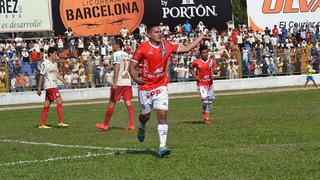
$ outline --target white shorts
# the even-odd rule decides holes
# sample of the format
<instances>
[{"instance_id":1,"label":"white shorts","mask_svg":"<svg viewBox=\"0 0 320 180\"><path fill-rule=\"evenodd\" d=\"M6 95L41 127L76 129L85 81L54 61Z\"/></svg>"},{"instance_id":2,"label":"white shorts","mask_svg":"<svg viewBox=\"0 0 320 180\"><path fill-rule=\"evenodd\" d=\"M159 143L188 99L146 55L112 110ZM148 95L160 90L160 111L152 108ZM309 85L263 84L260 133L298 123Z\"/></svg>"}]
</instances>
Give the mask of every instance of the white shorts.
<instances>
[{"instance_id":1,"label":"white shorts","mask_svg":"<svg viewBox=\"0 0 320 180\"><path fill-rule=\"evenodd\" d=\"M203 99L208 98L208 100L214 100L215 98L214 88L212 84L211 86L198 86L198 93L202 100Z\"/></svg>"},{"instance_id":2,"label":"white shorts","mask_svg":"<svg viewBox=\"0 0 320 180\"><path fill-rule=\"evenodd\" d=\"M139 96L140 110L141 114L149 114L154 107L154 109L163 110L168 110L168 90L166 86L162 86L148 91L139 90Z\"/></svg>"}]
</instances>

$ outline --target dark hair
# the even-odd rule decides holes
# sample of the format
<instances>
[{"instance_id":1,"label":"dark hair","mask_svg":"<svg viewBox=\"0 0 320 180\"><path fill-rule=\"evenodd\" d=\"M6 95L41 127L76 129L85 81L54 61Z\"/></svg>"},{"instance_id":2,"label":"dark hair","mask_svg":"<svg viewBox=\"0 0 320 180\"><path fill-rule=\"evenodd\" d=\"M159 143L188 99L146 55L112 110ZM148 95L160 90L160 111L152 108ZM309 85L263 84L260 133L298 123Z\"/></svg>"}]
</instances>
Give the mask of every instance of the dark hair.
<instances>
[{"instance_id":1,"label":"dark hair","mask_svg":"<svg viewBox=\"0 0 320 180\"><path fill-rule=\"evenodd\" d=\"M149 26L148 25L147 32L148 33L150 33L153 28L158 27L159 27L159 25L153 24Z\"/></svg>"},{"instance_id":2,"label":"dark hair","mask_svg":"<svg viewBox=\"0 0 320 180\"><path fill-rule=\"evenodd\" d=\"M206 45L204 44L200 44L199 51L202 51L208 49Z\"/></svg>"},{"instance_id":3,"label":"dark hair","mask_svg":"<svg viewBox=\"0 0 320 180\"><path fill-rule=\"evenodd\" d=\"M117 45L121 48L125 47L124 46L124 43L122 39L118 38L117 38L114 43Z\"/></svg>"},{"instance_id":4,"label":"dark hair","mask_svg":"<svg viewBox=\"0 0 320 180\"><path fill-rule=\"evenodd\" d=\"M49 47L48 52L48 56L50 56L55 52L58 50L54 47Z\"/></svg>"}]
</instances>

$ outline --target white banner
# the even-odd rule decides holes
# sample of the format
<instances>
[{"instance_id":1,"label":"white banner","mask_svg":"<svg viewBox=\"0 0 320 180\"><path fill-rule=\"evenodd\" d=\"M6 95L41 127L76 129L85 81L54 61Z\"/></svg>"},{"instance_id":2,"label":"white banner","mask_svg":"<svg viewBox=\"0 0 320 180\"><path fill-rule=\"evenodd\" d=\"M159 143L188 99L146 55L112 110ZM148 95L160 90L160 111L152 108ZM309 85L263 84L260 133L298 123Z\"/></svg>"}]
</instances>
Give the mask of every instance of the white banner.
<instances>
[{"instance_id":1,"label":"white banner","mask_svg":"<svg viewBox=\"0 0 320 180\"><path fill-rule=\"evenodd\" d=\"M51 5L51 0L0 0L0 33L9 32L22 32L43 31L51 31L52 29Z\"/></svg>"},{"instance_id":2,"label":"white banner","mask_svg":"<svg viewBox=\"0 0 320 180\"><path fill-rule=\"evenodd\" d=\"M265 29L265 27L269 27L271 30L275 24L279 27L285 26L288 28L292 28L296 22L300 25L311 26L320 25L320 18L319 14L320 10L320 0L247 0L248 19L249 25L255 30L261 31Z\"/></svg>"}]
</instances>

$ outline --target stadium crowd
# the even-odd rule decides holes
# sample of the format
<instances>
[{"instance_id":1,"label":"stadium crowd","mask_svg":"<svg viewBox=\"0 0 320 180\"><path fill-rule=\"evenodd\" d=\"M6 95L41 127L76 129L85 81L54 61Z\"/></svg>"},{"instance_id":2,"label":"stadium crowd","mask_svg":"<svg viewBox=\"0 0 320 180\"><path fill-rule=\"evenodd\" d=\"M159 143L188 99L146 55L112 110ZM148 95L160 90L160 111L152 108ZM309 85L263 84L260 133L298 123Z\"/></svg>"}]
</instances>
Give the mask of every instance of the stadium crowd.
<instances>
[{"instance_id":1,"label":"stadium crowd","mask_svg":"<svg viewBox=\"0 0 320 180\"><path fill-rule=\"evenodd\" d=\"M207 40L203 43L210 49L210 56L214 57L217 67L215 73L215 79L231 79L268 76L300 74L306 72L307 62L312 59L312 65L314 70L319 74L319 64L320 60L319 53L320 49L319 45L320 39L319 26L310 26L295 24L293 28L275 26L271 28L266 27L262 33L258 31L254 32L249 26L243 25L238 28L229 28L225 31L217 31L215 28L209 29L200 21L196 27L192 27L187 20L184 24L177 25L174 29L170 29L169 26L159 23L164 37L171 42L185 45L190 43L197 37L199 33L203 33L211 37L211 40ZM0 44L0 89L7 88L7 91L14 92L22 92L26 90L36 90L41 64L47 57L47 50L51 47L56 47L59 51L59 59L58 63L61 74L68 83L65 87L61 81L58 88L75 88L98 87L110 86L113 73L112 66L112 43L117 37L97 34L89 37L75 37L70 27L64 34L54 38L44 39L28 40L18 37L11 40L3 40ZM175 82L192 81L193 79L189 71L189 64L199 56L197 51L198 47L186 54L171 56L170 61L169 74L171 82ZM132 55L139 43L149 40L146 34L146 26L142 23L138 28L137 34L130 34L128 30L124 26L119 33L125 44L125 51Z\"/></svg>"}]
</instances>

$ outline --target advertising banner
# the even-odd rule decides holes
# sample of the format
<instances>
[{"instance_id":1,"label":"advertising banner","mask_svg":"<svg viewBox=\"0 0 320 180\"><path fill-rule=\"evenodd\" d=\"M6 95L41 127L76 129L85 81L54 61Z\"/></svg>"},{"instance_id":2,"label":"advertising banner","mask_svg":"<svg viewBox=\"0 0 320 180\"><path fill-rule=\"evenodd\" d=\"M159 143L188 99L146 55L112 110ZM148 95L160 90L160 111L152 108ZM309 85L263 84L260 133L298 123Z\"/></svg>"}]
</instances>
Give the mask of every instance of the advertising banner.
<instances>
[{"instance_id":1,"label":"advertising banner","mask_svg":"<svg viewBox=\"0 0 320 180\"><path fill-rule=\"evenodd\" d=\"M48 31L52 31L51 4L51 0L0 0L0 33L13 32L17 32Z\"/></svg>"},{"instance_id":2,"label":"advertising banner","mask_svg":"<svg viewBox=\"0 0 320 180\"><path fill-rule=\"evenodd\" d=\"M249 25L256 31L263 31L267 27L272 28L275 24L279 27L285 26L288 28L292 28L296 22L300 27L301 25L306 26L314 26L318 24L320 25L320 15L319 17L320 9L320 0L247 0L248 18Z\"/></svg>"},{"instance_id":3,"label":"advertising banner","mask_svg":"<svg viewBox=\"0 0 320 180\"><path fill-rule=\"evenodd\" d=\"M209 28L223 29L227 28L226 22L232 20L232 9L231 0L222 1L216 0L81 0L77 1L73 0L56 0L52 1L53 9L54 29L56 35L63 34L67 28L71 28L76 36L87 36L97 34L103 35L105 32L109 35L118 35L121 28L125 27L131 32L135 31L139 24L143 23L147 25L163 23L170 26L172 32L173 28L179 24L183 24L187 19L194 29L200 20Z\"/></svg>"}]
</instances>

